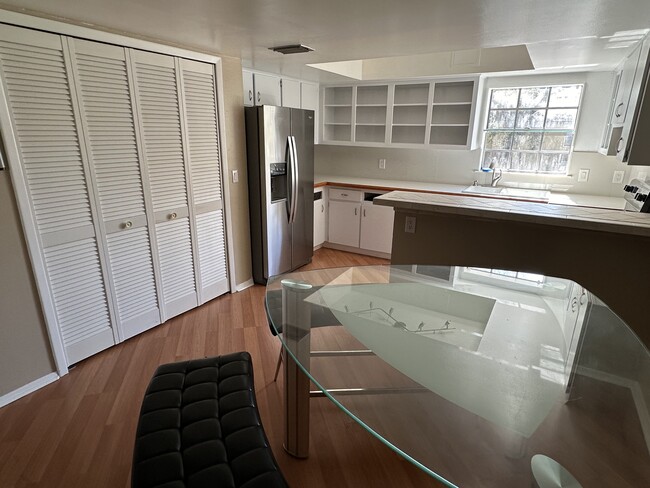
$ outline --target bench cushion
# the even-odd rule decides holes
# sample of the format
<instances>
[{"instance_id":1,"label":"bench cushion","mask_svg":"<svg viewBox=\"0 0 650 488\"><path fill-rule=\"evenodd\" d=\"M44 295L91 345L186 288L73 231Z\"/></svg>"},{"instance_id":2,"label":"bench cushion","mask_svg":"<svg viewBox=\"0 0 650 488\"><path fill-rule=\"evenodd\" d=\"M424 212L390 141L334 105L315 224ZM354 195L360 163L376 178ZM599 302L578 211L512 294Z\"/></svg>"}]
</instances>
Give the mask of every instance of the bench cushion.
<instances>
[{"instance_id":1,"label":"bench cushion","mask_svg":"<svg viewBox=\"0 0 650 488\"><path fill-rule=\"evenodd\" d=\"M131 484L135 488L282 488L288 486L275 461L261 423L255 398L251 357L247 351L221 356L162 365L156 370L143 400L136 436Z\"/></svg>"}]
</instances>

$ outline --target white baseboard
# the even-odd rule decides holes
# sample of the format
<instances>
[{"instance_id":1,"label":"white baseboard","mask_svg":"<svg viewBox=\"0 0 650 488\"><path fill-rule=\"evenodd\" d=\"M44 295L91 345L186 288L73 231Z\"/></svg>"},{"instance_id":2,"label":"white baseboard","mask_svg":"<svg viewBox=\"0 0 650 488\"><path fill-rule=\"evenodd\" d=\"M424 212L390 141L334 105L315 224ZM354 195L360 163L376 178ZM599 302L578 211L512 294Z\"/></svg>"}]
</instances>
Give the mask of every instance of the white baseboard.
<instances>
[{"instance_id":1,"label":"white baseboard","mask_svg":"<svg viewBox=\"0 0 650 488\"><path fill-rule=\"evenodd\" d=\"M585 367L580 366L576 369L578 373L596 380L606 382L630 389L637 412L648 450L650 453L650 416L648 413L648 407L645 401L644 395L638 382L633 380Z\"/></svg>"},{"instance_id":2,"label":"white baseboard","mask_svg":"<svg viewBox=\"0 0 650 488\"><path fill-rule=\"evenodd\" d=\"M349 252L357 254L367 255L380 258L387 259L391 259L391 254L375 251L368 250L334 243L327 241L322 245L322 247Z\"/></svg>"},{"instance_id":3,"label":"white baseboard","mask_svg":"<svg viewBox=\"0 0 650 488\"><path fill-rule=\"evenodd\" d=\"M0 408L1 408L45 386L59 379L59 375L54 372L37 379L11 392L0 397Z\"/></svg>"},{"instance_id":4,"label":"white baseboard","mask_svg":"<svg viewBox=\"0 0 650 488\"><path fill-rule=\"evenodd\" d=\"M252 278L247 281L240 284L237 284L236 289L235 291L238 292L242 291L254 285L254 281L253 278Z\"/></svg>"}]
</instances>

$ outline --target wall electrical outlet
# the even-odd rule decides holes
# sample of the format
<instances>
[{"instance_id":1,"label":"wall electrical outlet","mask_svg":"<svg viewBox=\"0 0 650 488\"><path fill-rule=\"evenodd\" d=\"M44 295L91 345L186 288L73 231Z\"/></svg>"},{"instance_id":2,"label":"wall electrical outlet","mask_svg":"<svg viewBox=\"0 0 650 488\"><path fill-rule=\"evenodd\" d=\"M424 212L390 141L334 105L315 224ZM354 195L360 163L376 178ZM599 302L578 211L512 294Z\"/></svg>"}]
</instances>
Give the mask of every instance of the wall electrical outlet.
<instances>
[{"instance_id":1,"label":"wall electrical outlet","mask_svg":"<svg viewBox=\"0 0 650 488\"><path fill-rule=\"evenodd\" d=\"M405 221L405 232L408 233L415 233L416 229L416 217L414 216L406 216Z\"/></svg>"},{"instance_id":2,"label":"wall electrical outlet","mask_svg":"<svg viewBox=\"0 0 650 488\"><path fill-rule=\"evenodd\" d=\"M578 182L587 182L589 178L590 169L580 169L578 173Z\"/></svg>"},{"instance_id":3,"label":"wall electrical outlet","mask_svg":"<svg viewBox=\"0 0 650 488\"><path fill-rule=\"evenodd\" d=\"M386 167L386 159L379 159L378 161L378 165L379 169L385 169Z\"/></svg>"},{"instance_id":4,"label":"wall electrical outlet","mask_svg":"<svg viewBox=\"0 0 650 488\"><path fill-rule=\"evenodd\" d=\"M612 183L617 184L623 183L625 172L621 170L617 171L614 171L612 181Z\"/></svg>"},{"instance_id":5,"label":"wall electrical outlet","mask_svg":"<svg viewBox=\"0 0 650 488\"><path fill-rule=\"evenodd\" d=\"M233 183L237 183L239 181L238 170L232 170L232 181Z\"/></svg>"}]
</instances>

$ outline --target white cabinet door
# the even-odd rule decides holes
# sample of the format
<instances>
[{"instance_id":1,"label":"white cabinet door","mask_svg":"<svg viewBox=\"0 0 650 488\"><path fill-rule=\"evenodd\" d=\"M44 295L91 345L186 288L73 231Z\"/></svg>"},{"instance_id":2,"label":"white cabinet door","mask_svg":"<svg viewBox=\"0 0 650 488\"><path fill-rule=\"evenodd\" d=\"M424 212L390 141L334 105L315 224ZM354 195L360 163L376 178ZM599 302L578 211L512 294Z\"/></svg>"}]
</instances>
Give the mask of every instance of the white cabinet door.
<instances>
[{"instance_id":1,"label":"white cabinet door","mask_svg":"<svg viewBox=\"0 0 650 488\"><path fill-rule=\"evenodd\" d=\"M386 253L390 253L392 248L394 211L392 207L375 205L370 202L364 202L362 205L362 212L360 238L360 248L368 250Z\"/></svg>"},{"instance_id":2,"label":"white cabinet door","mask_svg":"<svg viewBox=\"0 0 650 488\"><path fill-rule=\"evenodd\" d=\"M254 106L254 92L253 73L249 71L244 70L242 71L243 81L243 94L244 106Z\"/></svg>"},{"instance_id":3,"label":"white cabinet door","mask_svg":"<svg viewBox=\"0 0 650 488\"><path fill-rule=\"evenodd\" d=\"M161 322L156 289L141 173L141 167L132 112L132 94L130 89L124 48L110 45L69 38L75 84L77 88L84 138L89 157L90 170L106 242L109 280L112 290L115 323L125 340Z\"/></svg>"},{"instance_id":4,"label":"white cabinet door","mask_svg":"<svg viewBox=\"0 0 650 488\"><path fill-rule=\"evenodd\" d=\"M282 101L282 106L292 108L301 108L301 89L299 81L286 79L281 79Z\"/></svg>"},{"instance_id":5,"label":"white cabinet door","mask_svg":"<svg viewBox=\"0 0 650 488\"><path fill-rule=\"evenodd\" d=\"M361 209L361 203L329 200L329 214L328 241L332 243L359 248L360 217Z\"/></svg>"},{"instance_id":6,"label":"white cabinet door","mask_svg":"<svg viewBox=\"0 0 650 488\"><path fill-rule=\"evenodd\" d=\"M217 112L216 83L213 65L180 58L179 63L182 81L181 86L181 94L184 116L183 126L186 137L186 149L189 166L189 176L191 191L192 212L196 220L195 230L197 243L197 281L199 285L199 303L203 303L229 291L226 258L226 249L224 227L224 217L221 182L221 159Z\"/></svg>"},{"instance_id":7,"label":"white cabinet door","mask_svg":"<svg viewBox=\"0 0 650 488\"><path fill-rule=\"evenodd\" d=\"M321 198L314 201L314 247L321 246L327 239L327 218L328 214L326 190L320 187L315 193L321 192Z\"/></svg>"},{"instance_id":8,"label":"white cabinet door","mask_svg":"<svg viewBox=\"0 0 650 488\"><path fill-rule=\"evenodd\" d=\"M301 82L301 109L307 109L317 111L319 103L319 86L316 84Z\"/></svg>"},{"instance_id":9,"label":"white cabinet door","mask_svg":"<svg viewBox=\"0 0 650 488\"><path fill-rule=\"evenodd\" d=\"M255 73L254 78L255 98L254 102L256 106L263 105L268 105L281 106L281 96L280 77L270 75Z\"/></svg>"},{"instance_id":10,"label":"white cabinet door","mask_svg":"<svg viewBox=\"0 0 650 488\"><path fill-rule=\"evenodd\" d=\"M112 325L97 233L95 209L87 180L88 165L81 150L82 144L78 131L79 121L73 102L69 79L71 74L60 36L0 24L0 72L17 149L20 154L20 168L15 168L16 191L28 195L29 208L20 207L24 218L38 238L36 244L30 243L30 248L37 251L33 259L43 267L37 273L46 319L50 328L59 330L61 342L53 336L54 347L63 349L68 366L115 344L116 338Z\"/></svg>"},{"instance_id":11,"label":"white cabinet door","mask_svg":"<svg viewBox=\"0 0 650 488\"><path fill-rule=\"evenodd\" d=\"M152 203L155 221L155 245L158 255L163 301L163 315L165 320L197 306L198 302L188 200L185 160L178 92L178 75L173 57L135 50L130 50L136 97L136 104L145 164L147 169L145 178Z\"/></svg>"},{"instance_id":12,"label":"white cabinet door","mask_svg":"<svg viewBox=\"0 0 650 488\"><path fill-rule=\"evenodd\" d=\"M628 111L631 93L641 49L640 44L629 56L624 62L613 113L613 121L614 125L621 125L625 122ZM631 107L632 112L635 107Z\"/></svg>"}]
</instances>

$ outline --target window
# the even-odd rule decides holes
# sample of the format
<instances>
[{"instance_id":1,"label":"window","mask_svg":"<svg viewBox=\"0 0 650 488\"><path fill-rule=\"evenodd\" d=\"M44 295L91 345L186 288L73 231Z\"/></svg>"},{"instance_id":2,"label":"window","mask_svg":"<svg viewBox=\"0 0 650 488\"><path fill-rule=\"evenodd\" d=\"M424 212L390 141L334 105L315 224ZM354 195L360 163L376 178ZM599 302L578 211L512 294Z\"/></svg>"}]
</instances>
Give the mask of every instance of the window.
<instances>
[{"instance_id":1,"label":"window","mask_svg":"<svg viewBox=\"0 0 650 488\"><path fill-rule=\"evenodd\" d=\"M467 267L467 271L473 272L499 280L506 280L522 284L537 285L544 283L545 279L545 276L540 274L506 270L485 268Z\"/></svg>"},{"instance_id":2,"label":"window","mask_svg":"<svg viewBox=\"0 0 650 488\"><path fill-rule=\"evenodd\" d=\"M583 85L565 85L557 86L491 89L487 125L485 132L484 147L482 162L482 168L492 167L512 172L552 174L566 174L571 150L573 145L576 123Z\"/></svg>"}]
</instances>

